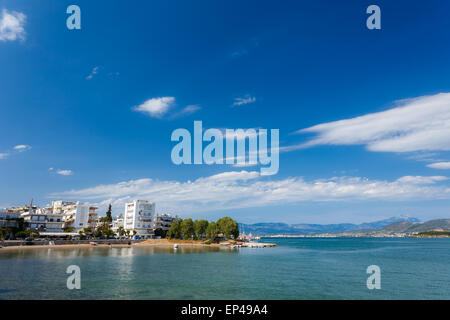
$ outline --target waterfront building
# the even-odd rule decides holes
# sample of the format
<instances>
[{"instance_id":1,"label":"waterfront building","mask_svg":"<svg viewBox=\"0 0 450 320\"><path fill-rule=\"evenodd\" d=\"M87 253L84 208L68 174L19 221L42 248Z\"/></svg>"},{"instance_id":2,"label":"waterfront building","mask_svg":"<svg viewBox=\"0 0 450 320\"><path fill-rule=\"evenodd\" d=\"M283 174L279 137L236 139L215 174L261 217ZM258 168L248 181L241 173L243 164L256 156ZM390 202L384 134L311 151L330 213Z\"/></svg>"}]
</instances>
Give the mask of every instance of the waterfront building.
<instances>
[{"instance_id":1,"label":"waterfront building","mask_svg":"<svg viewBox=\"0 0 450 320\"><path fill-rule=\"evenodd\" d=\"M154 232L155 205L156 204L151 202L144 200L135 200L132 202L125 204L124 223L124 230L130 230L131 234L135 232L137 236L145 238L149 238L153 236Z\"/></svg>"},{"instance_id":2,"label":"waterfront building","mask_svg":"<svg viewBox=\"0 0 450 320\"><path fill-rule=\"evenodd\" d=\"M63 216L65 216L61 213L53 212L53 208L51 207L47 207L43 209L45 213L46 217L46 221L45 230L48 233L58 233L63 232Z\"/></svg>"},{"instance_id":3,"label":"waterfront building","mask_svg":"<svg viewBox=\"0 0 450 320\"><path fill-rule=\"evenodd\" d=\"M32 229L45 233L61 233L63 225L63 214L59 213L53 213L52 207L47 207L43 209L38 208L30 210L26 212L21 214L21 216L24 220L27 229Z\"/></svg>"},{"instance_id":4,"label":"waterfront building","mask_svg":"<svg viewBox=\"0 0 450 320\"><path fill-rule=\"evenodd\" d=\"M96 211L98 208L99 207L89 206L88 211L89 211L88 224L88 228L92 229L90 230L94 230L98 227L97 226L98 215Z\"/></svg>"},{"instance_id":5,"label":"waterfront building","mask_svg":"<svg viewBox=\"0 0 450 320\"><path fill-rule=\"evenodd\" d=\"M174 221L178 218L176 217L174 217L169 214L158 214L155 216L154 223L154 229L162 229L163 231L167 231L169 230L172 223Z\"/></svg>"},{"instance_id":6,"label":"waterfront building","mask_svg":"<svg viewBox=\"0 0 450 320\"><path fill-rule=\"evenodd\" d=\"M114 233L118 235L119 229L120 227L124 228L124 219L122 215L121 215L114 219L113 219L111 228Z\"/></svg>"},{"instance_id":7,"label":"waterfront building","mask_svg":"<svg viewBox=\"0 0 450 320\"><path fill-rule=\"evenodd\" d=\"M44 210L38 209L34 209L36 210L30 210L21 214L21 216L24 220L25 226L26 224L27 229L38 230L36 231L42 232L46 231L46 213Z\"/></svg>"},{"instance_id":8,"label":"waterfront building","mask_svg":"<svg viewBox=\"0 0 450 320\"><path fill-rule=\"evenodd\" d=\"M77 202L53 201L52 206L53 212L59 214L63 214L63 229L72 229L76 232L83 230L84 228L88 228L95 229L97 222L97 215L96 211L97 207L90 206Z\"/></svg>"},{"instance_id":9,"label":"waterfront building","mask_svg":"<svg viewBox=\"0 0 450 320\"><path fill-rule=\"evenodd\" d=\"M18 220L20 217L20 213L14 211L10 209L0 209L0 228L14 228L18 227Z\"/></svg>"}]
</instances>

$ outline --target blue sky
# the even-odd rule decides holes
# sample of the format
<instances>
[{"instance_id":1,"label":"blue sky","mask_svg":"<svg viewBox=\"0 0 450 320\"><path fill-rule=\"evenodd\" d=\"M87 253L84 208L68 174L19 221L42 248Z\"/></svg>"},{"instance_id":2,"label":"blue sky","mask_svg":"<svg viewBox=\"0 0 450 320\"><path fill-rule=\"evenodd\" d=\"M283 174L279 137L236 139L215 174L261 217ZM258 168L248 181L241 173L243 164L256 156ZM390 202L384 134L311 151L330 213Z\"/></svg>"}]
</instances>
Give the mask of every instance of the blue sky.
<instances>
[{"instance_id":1,"label":"blue sky","mask_svg":"<svg viewBox=\"0 0 450 320\"><path fill-rule=\"evenodd\" d=\"M25 204L32 198L42 206L54 199L80 200L104 207L111 201L115 215L123 211L123 203L135 198L157 201L157 211L213 219L227 214L243 222L278 221L292 223L364 222L404 214L425 220L449 216L450 193L449 172L450 129L450 36L449 3L445 1L345 1L225 1L75 1L0 0L0 120L2 131L0 142L0 207ZM263 128L280 130L280 168L276 175L261 178L258 167L237 167L229 165L173 165L170 156L174 143L170 141L171 133L178 128L193 130L193 120L201 120L206 128ZM367 30L365 8L376 3L381 9L381 30ZM72 3L81 7L81 30L68 30L66 9ZM146 102L152 101L160 113L139 112L135 109Z\"/></svg>"}]
</instances>

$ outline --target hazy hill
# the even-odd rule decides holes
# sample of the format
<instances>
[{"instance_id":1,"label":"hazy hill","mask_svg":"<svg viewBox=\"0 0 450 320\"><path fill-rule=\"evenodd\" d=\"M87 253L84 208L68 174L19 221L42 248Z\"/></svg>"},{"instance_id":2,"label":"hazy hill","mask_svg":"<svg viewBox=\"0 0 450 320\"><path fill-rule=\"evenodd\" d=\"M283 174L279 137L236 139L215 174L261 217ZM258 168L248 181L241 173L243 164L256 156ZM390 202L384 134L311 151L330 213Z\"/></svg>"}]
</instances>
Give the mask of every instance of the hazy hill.
<instances>
[{"instance_id":1,"label":"hazy hill","mask_svg":"<svg viewBox=\"0 0 450 320\"><path fill-rule=\"evenodd\" d=\"M251 233L254 235L266 235L283 234L298 235L303 234L326 233L346 232L364 230L365 232L373 230L374 231L385 227L393 223L402 222L407 222L411 224L419 222L418 219L405 216L400 216L368 223L356 224L347 223L337 224L296 224L274 223L239 224L241 232L243 231L247 234Z\"/></svg>"},{"instance_id":2,"label":"hazy hill","mask_svg":"<svg viewBox=\"0 0 450 320\"><path fill-rule=\"evenodd\" d=\"M400 233L405 232L410 228L414 226L414 224L408 221L400 221L391 224L381 229L380 232L393 233Z\"/></svg>"},{"instance_id":3,"label":"hazy hill","mask_svg":"<svg viewBox=\"0 0 450 320\"><path fill-rule=\"evenodd\" d=\"M436 230L450 231L450 219L437 219L433 220L421 223L412 223L408 221L402 221L393 223L378 230L377 229L375 233L384 233L388 234L395 233L413 233L429 231Z\"/></svg>"}]
</instances>

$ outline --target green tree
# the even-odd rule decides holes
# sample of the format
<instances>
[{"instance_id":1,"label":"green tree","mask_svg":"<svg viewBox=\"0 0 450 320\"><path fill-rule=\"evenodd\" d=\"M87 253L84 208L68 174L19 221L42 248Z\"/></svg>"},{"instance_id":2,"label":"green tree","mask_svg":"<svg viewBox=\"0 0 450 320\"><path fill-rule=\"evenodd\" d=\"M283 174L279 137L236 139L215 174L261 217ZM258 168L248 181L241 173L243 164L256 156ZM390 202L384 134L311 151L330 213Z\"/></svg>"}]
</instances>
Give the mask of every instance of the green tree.
<instances>
[{"instance_id":1,"label":"green tree","mask_svg":"<svg viewBox=\"0 0 450 320\"><path fill-rule=\"evenodd\" d=\"M194 229L194 224L192 219L190 218L186 218L188 219L184 219L181 223L180 230L181 228L181 234L183 235L184 239L192 238L193 237L195 232Z\"/></svg>"},{"instance_id":2,"label":"green tree","mask_svg":"<svg viewBox=\"0 0 450 320\"><path fill-rule=\"evenodd\" d=\"M16 237L20 238L24 238L29 237L33 239L34 238L39 236L39 232L37 230L33 229L30 230L20 231L15 234Z\"/></svg>"},{"instance_id":3,"label":"green tree","mask_svg":"<svg viewBox=\"0 0 450 320\"><path fill-rule=\"evenodd\" d=\"M162 238L165 238L167 234L167 232L161 228L156 228L154 232L155 236L158 236Z\"/></svg>"},{"instance_id":4,"label":"green tree","mask_svg":"<svg viewBox=\"0 0 450 320\"><path fill-rule=\"evenodd\" d=\"M239 235L239 230L238 225L236 221L229 217L223 217L217 221L217 225L219 230L219 233L223 233L224 237L229 238L232 236L236 239Z\"/></svg>"},{"instance_id":5,"label":"green tree","mask_svg":"<svg viewBox=\"0 0 450 320\"><path fill-rule=\"evenodd\" d=\"M13 233L13 232L12 228L0 228L0 238L4 239L7 236L12 233Z\"/></svg>"},{"instance_id":6,"label":"green tree","mask_svg":"<svg viewBox=\"0 0 450 320\"><path fill-rule=\"evenodd\" d=\"M173 221L170 228L167 233L167 236L169 239L180 238L181 234L181 227L180 229L181 223L183 221Z\"/></svg>"},{"instance_id":7,"label":"green tree","mask_svg":"<svg viewBox=\"0 0 450 320\"><path fill-rule=\"evenodd\" d=\"M112 206L110 203L108 209L106 213L105 222L107 222L111 223L113 221L112 216Z\"/></svg>"},{"instance_id":8,"label":"green tree","mask_svg":"<svg viewBox=\"0 0 450 320\"><path fill-rule=\"evenodd\" d=\"M123 226L119 226L118 229L117 233L119 237L120 236L121 237L125 235L126 233L126 231L125 231Z\"/></svg>"},{"instance_id":9,"label":"green tree","mask_svg":"<svg viewBox=\"0 0 450 320\"><path fill-rule=\"evenodd\" d=\"M14 231L16 232L25 231L26 225L25 220L24 222L24 218L18 218L17 221L17 227Z\"/></svg>"},{"instance_id":10,"label":"green tree","mask_svg":"<svg viewBox=\"0 0 450 320\"><path fill-rule=\"evenodd\" d=\"M204 237L207 228L209 223L207 220L195 220L194 223L194 231L197 237Z\"/></svg>"},{"instance_id":11,"label":"green tree","mask_svg":"<svg viewBox=\"0 0 450 320\"><path fill-rule=\"evenodd\" d=\"M206 229L206 237L209 239L214 240L219 232L218 228L217 223L213 222L209 222L209 223Z\"/></svg>"}]
</instances>

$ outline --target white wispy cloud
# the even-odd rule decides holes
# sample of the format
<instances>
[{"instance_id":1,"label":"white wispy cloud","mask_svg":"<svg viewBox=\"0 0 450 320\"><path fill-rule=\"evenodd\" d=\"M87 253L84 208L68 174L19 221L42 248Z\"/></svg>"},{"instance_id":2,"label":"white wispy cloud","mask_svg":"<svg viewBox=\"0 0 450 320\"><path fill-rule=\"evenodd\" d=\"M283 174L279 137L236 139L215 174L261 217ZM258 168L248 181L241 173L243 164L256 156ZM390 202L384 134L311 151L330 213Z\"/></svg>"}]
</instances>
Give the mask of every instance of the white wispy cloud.
<instances>
[{"instance_id":1,"label":"white wispy cloud","mask_svg":"<svg viewBox=\"0 0 450 320\"><path fill-rule=\"evenodd\" d=\"M434 95L423 96L412 99L397 101L394 108L384 111L365 115L354 118L320 124L315 126L297 131L297 133L313 133L317 135L308 142L284 148L285 151L321 145L365 145L368 150L372 151L395 152L438 151L445 151L450 150L450 93L442 93Z\"/></svg>"},{"instance_id":2,"label":"white wispy cloud","mask_svg":"<svg viewBox=\"0 0 450 320\"><path fill-rule=\"evenodd\" d=\"M147 100L140 105L133 108L133 110L144 113L152 117L156 118L160 118L166 114L175 104L175 97L159 97L157 98L152 98Z\"/></svg>"},{"instance_id":3,"label":"white wispy cloud","mask_svg":"<svg viewBox=\"0 0 450 320\"><path fill-rule=\"evenodd\" d=\"M450 199L450 187L445 183L446 177L438 176L429 177L415 176L406 176L393 181L379 180L372 180L361 177L336 177L308 181L300 177L293 177L275 180L262 177L258 171L231 171L187 181L163 181L146 178L121 182L114 184L100 185L88 188L55 193L48 196L53 198L78 199L97 204L112 202L119 207L131 199L143 198L157 201L159 207L176 213L182 208L184 213L238 208L259 207L271 205L284 205L290 203L300 203L306 201L322 202L327 201L356 201L377 200L390 201Z\"/></svg>"},{"instance_id":4,"label":"white wispy cloud","mask_svg":"<svg viewBox=\"0 0 450 320\"><path fill-rule=\"evenodd\" d=\"M256 98L252 96L247 95L246 97L240 98L241 97L235 98L235 99L232 105L235 106L239 106L248 104L252 103L256 101Z\"/></svg>"},{"instance_id":5,"label":"white wispy cloud","mask_svg":"<svg viewBox=\"0 0 450 320\"><path fill-rule=\"evenodd\" d=\"M437 169L450 169L450 162L435 162L437 163L432 163L427 165L427 167Z\"/></svg>"},{"instance_id":6,"label":"white wispy cloud","mask_svg":"<svg viewBox=\"0 0 450 320\"><path fill-rule=\"evenodd\" d=\"M5 152L0 153L0 159L5 159L12 155L32 149L31 148L31 146L22 144L23 145L17 145L13 147L9 150Z\"/></svg>"},{"instance_id":7,"label":"white wispy cloud","mask_svg":"<svg viewBox=\"0 0 450 320\"><path fill-rule=\"evenodd\" d=\"M91 73L85 78L88 80L92 79L98 72L99 68L100 67L96 66L92 69Z\"/></svg>"},{"instance_id":8,"label":"white wispy cloud","mask_svg":"<svg viewBox=\"0 0 450 320\"><path fill-rule=\"evenodd\" d=\"M434 184L441 181L445 181L448 180L448 177L442 176L405 176L403 177L402 177L397 180L398 182L414 184Z\"/></svg>"},{"instance_id":9,"label":"white wispy cloud","mask_svg":"<svg viewBox=\"0 0 450 320\"><path fill-rule=\"evenodd\" d=\"M14 148L13 149L17 151L22 152L28 150L32 149L31 148L31 146L29 145L25 145L21 144L23 145L18 145L14 146Z\"/></svg>"},{"instance_id":10,"label":"white wispy cloud","mask_svg":"<svg viewBox=\"0 0 450 320\"><path fill-rule=\"evenodd\" d=\"M26 33L24 27L26 20L26 15L20 12L14 11L10 11L3 9L1 13L0 20L0 41L6 41L25 40Z\"/></svg>"},{"instance_id":11,"label":"white wispy cloud","mask_svg":"<svg viewBox=\"0 0 450 320\"><path fill-rule=\"evenodd\" d=\"M68 169L59 169L55 172L59 175L68 176L73 175L73 171ZM53 170L52 168L51 172Z\"/></svg>"},{"instance_id":12,"label":"white wispy cloud","mask_svg":"<svg viewBox=\"0 0 450 320\"><path fill-rule=\"evenodd\" d=\"M197 105L188 105L181 110L175 113L172 117L173 118L177 118L190 115L195 113L201 110L201 106Z\"/></svg>"}]
</instances>

